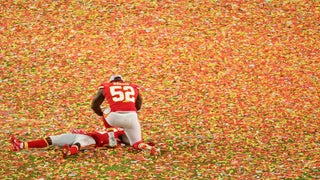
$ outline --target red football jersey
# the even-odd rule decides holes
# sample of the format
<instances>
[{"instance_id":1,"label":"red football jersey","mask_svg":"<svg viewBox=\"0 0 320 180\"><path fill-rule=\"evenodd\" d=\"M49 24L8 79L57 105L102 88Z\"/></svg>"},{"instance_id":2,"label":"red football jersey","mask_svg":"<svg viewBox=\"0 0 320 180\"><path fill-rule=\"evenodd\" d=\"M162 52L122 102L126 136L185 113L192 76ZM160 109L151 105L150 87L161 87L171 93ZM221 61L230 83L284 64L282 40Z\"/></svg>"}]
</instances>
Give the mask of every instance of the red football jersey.
<instances>
[{"instance_id":1,"label":"red football jersey","mask_svg":"<svg viewBox=\"0 0 320 180\"><path fill-rule=\"evenodd\" d=\"M109 144L109 139L108 132L106 131L97 131L90 133L86 133L86 135L88 135L95 139L96 143L96 147L101 147L108 146ZM119 137L120 136L122 135L125 134L124 130L121 128L114 128L114 135L117 140L118 138L118 142L119 140L120 142Z\"/></svg>"},{"instance_id":2,"label":"red football jersey","mask_svg":"<svg viewBox=\"0 0 320 180\"><path fill-rule=\"evenodd\" d=\"M112 82L110 83L102 83L100 87L98 88L103 88L105 98L106 98L109 104L111 111L111 112L122 111L137 111L135 104L136 100L137 100L138 92L139 89L137 85L125 82Z\"/></svg>"}]
</instances>

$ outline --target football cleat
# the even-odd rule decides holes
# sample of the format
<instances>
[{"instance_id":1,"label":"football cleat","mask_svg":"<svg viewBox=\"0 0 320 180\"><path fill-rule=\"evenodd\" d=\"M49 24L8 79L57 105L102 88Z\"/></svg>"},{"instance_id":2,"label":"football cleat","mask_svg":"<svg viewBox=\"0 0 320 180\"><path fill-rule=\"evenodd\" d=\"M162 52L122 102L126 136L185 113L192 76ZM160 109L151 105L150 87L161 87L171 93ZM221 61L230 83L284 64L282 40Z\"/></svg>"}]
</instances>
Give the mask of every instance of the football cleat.
<instances>
[{"instance_id":1,"label":"football cleat","mask_svg":"<svg viewBox=\"0 0 320 180\"><path fill-rule=\"evenodd\" d=\"M114 135L114 132L108 132L109 140L109 145L110 147L114 147L117 146L117 140Z\"/></svg>"},{"instance_id":2,"label":"football cleat","mask_svg":"<svg viewBox=\"0 0 320 180\"><path fill-rule=\"evenodd\" d=\"M161 154L160 149L158 149L154 147L152 147L150 151L150 155L156 156Z\"/></svg>"},{"instance_id":3,"label":"football cleat","mask_svg":"<svg viewBox=\"0 0 320 180\"><path fill-rule=\"evenodd\" d=\"M22 142L21 142L16 138L15 137L15 136L11 134L10 137L10 142L11 142L13 146L12 150L15 151L19 151L23 149L23 147L21 147Z\"/></svg>"},{"instance_id":4,"label":"football cleat","mask_svg":"<svg viewBox=\"0 0 320 180\"><path fill-rule=\"evenodd\" d=\"M64 145L62 148L62 152L63 158L65 158L71 155L71 153L70 148L68 144Z\"/></svg>"},{"instance_id":5,"label":"football cleat","mask_svg":"<svg viewBox=\"0 0 320 180\"><path fill-rule=\"evenodd\" d=\"M151 146L155 146L155 143L151 142L146 143Z\"/></svg>"},{"instance_id":6,"label":"football cleat","mask_svg":"<svg viewBox=\"0 0 320 180\"><path fill-rule=\"evenodd\" d=\"M153 156L160 155L160 149L158 149L153 146L147 145L149 144L142 143L139 145L139 149L140 149L146 153Z\"/></svg>"}]
</instances>

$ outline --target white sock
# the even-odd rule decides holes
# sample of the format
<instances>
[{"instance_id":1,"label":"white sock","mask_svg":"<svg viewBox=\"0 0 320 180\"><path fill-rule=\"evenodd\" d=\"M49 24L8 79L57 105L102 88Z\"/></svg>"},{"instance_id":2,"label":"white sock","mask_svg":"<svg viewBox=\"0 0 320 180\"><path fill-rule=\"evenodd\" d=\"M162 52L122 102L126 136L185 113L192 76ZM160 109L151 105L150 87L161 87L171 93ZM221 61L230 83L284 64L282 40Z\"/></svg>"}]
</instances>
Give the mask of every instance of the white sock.
<instances>
[{"instance_id":1,"label":"white sock","mask_svg":"<svg viewBox=\"0 0 320 180\"><path fill-rule=\"evenodd\" d=\"M108 136L110 137L114 137L114 132L108 132Z\"/></svg>"}]
</instances>

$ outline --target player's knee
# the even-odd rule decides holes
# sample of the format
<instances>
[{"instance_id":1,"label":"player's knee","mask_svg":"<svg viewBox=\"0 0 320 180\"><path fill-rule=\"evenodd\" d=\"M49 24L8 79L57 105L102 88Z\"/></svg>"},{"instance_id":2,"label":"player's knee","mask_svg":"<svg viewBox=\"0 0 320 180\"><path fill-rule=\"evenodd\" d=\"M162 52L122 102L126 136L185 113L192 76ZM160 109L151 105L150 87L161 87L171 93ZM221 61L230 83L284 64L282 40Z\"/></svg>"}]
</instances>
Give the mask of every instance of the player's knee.
<instances>
[{"instance_id":1,"label":"player's knee","mask_svg":"<svg viewBox=\"0 0 320 180\"><path fill-rule=\"evenodd\" d=\"M79 150L81 146L82 145L78 142L74 144L72 144L78 147Z\"/></svg>"}]
</instances>

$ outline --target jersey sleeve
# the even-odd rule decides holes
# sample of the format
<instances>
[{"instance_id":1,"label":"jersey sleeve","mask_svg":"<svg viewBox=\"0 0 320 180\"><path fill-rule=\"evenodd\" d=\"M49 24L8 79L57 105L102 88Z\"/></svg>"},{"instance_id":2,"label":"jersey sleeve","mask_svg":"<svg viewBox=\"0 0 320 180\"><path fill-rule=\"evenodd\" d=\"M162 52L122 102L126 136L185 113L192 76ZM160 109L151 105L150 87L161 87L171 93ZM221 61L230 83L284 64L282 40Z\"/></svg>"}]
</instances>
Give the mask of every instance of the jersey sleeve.
<instances>
[{"instance_id":1,"label":"jersey sleeve","mask_svg":"<svg viewBox=\"0 0 320 180\"><path fill-rule=\"evenodd\" d=\"M98 88L99 89L104 89L107 84L103 82L103 84L102 82Z\"/></svg>"}]
</instances>

